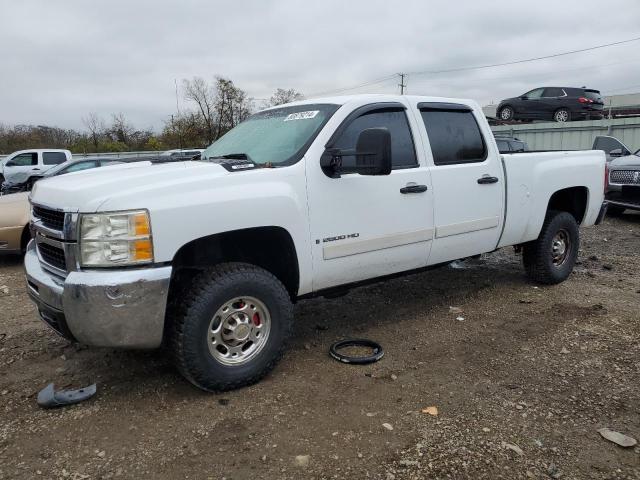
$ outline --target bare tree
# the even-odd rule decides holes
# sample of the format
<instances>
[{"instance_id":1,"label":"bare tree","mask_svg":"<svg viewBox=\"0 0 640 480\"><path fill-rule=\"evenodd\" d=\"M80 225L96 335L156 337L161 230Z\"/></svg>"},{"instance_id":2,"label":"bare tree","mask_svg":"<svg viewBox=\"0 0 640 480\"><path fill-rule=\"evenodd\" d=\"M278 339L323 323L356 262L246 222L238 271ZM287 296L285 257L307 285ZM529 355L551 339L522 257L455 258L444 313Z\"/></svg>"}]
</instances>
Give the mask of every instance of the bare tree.
<instances>
[{"instance_id":1,"label":"bare tree","mask_svg":"<svg viewBox=\"0 0 640 480\"><path fill-rule=\"evenodd\" d=\"M110 133L113 140L120 142L126 145L129 145L133 135L136 133L134 127L127 122L126 118L122 112L121 112L117 114L112 114L112 124L110 128Z\"/></svg>"},{"instance_id":2,"label":"bare tree","mask_svg":"<svg viewBox=\"0 0 640 480\"><path fill-rule=\"evenodd\" d=\"M82 117L82 121L89 132L90 137L94 147L94 151L97 152L100 138L103 134L106 129L104 121L94 112L90 112L86 117Z\"/></svg>"},{"instance_id":3,"label":"bare tree","mask_svg":"<svg viewBox=\"0 0 640 480\"><path fill-rule=\"evenodd\" d=\"M191 80L183 79L183 88L185 98L193 102L197 105L199 111L206 129L207 144L210 144L217 137L214 132L215 116L216 111L215 104L215 93L208 83L202 77L195 77Z\"/></svg>"},{"instance_id":4,"label":"bare tree","mask_svg":"<svg viewBox=\"0 0 640 480\"><path fill-rule=\"evenodd\" d=\"M301 93L293 89L286 90L281 88L277 88L277 89L271 97L268 102L268 106L275 106L284 104L304 99L304 95Z\"/></svg>"}]
</instances>

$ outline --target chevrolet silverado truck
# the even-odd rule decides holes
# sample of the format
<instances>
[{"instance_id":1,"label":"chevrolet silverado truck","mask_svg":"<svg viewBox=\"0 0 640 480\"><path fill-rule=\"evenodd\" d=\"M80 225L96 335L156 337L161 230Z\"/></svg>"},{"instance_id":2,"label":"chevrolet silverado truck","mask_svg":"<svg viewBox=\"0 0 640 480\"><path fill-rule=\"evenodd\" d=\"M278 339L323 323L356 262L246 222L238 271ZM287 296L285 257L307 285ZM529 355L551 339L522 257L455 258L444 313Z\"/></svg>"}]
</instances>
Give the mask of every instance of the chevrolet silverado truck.
<instances>
[{"instance_id":1,"label":"chevrolet silverado truck","mask_svg":"<svg viewBox=\"0 0 640 480\"><path fill-rule=\"evenodd\" d=\"M472 100L409 96L361 95L301 101L257 112L207 148L198 161L156 161L152 164L115 166L96 174L91 171L37 181L31 195L33 237L25 257L28 291L45 323L70 340L94 346L137 348L166 347L183 376L202 390L221 391L254 383L272 369L281 356L293 322L293 302L312 296L337 296L360 284L426 269L512 245L521 252L525 269L533 281L551 285L565 280L572 272L579 248L579 226L598 224L607 209L603 198L605 155L599 151L500 154L480 107Z\"/></svg>"}]
</instances>

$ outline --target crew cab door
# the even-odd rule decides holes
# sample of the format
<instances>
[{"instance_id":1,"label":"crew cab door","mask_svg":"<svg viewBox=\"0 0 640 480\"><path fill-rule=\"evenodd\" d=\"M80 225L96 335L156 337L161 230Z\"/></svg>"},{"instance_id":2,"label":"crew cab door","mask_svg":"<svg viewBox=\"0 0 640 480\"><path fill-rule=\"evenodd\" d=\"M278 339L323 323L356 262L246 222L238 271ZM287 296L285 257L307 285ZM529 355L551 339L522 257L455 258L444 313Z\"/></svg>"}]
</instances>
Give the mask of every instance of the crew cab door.
<instances>
[{"instance_id":1,"label":"crew cab door","mask_svg":"<svg viewBox=\"0 0 640 480\"><path fill-rule=\"evenodd\" d=\"M403 103L389 102L350 107L344 106L334 115L334 128L328 136L318 138L319 142L307 154L306 162L308 195L314 276L313 289L319 290L426 266L433 233L432 191L430 177L425 158L415 133L417 126L415 117L407 115L406 107ZM391 137L392 170L390 174L376 176L345 173L338 178L332 178L320 167L320 158L327 146L343 151L354 150L359 133L368 128L384 128L389 130ZM355 159L344 156L342 160L343 164Z\"/></svg>"},{"instance_id":2,"label":"crew cab door","mask_svg":"<svg viewBox=\"0 0 640 480\"><path fill-rule=\"evenodd\" d=\"M14 174L27 173L39 170L38 152L22 152L14 156L5 163L4 168L4 177L9 181Z\"/></svg>"},{"instance_id":3,"label":"crew cab door","mask_svg":"<svg viewBox=\"0 0 640 480\"><path fill-rule=\"evenodd\" d=\"M433 190L435 236L428 264L435 264L491 251L496 248L502 230L505 183L501 162L490 129L480 113L463 104L425 102L417 105L419 115L422 121L421 129L430 163Z\"/></svg>"}]
</instances>

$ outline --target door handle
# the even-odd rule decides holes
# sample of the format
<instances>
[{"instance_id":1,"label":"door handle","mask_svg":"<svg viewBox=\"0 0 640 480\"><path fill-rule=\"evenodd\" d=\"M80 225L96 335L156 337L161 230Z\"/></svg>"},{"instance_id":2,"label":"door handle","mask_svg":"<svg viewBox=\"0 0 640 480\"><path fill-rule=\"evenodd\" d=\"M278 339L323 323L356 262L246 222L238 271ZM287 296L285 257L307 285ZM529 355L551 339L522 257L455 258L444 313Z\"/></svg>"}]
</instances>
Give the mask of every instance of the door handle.
<instances>
[{"instance_id":1,"label":"door handle","mask_svg":"<svg viewBox=\"0 0 640 480\"><path fill-rule=\"evenodd\" d=\"M404 194L415 193L420 193L424 192L428 190L428 187L425 185L409 185L400 189L400 193Z\"/></svg>"},{"instance_id":2,"label":"door handle","mask_svg":"<svg viewBox=\"0 0 640 480\"><path fill-rule=\"evenodd\" d=\"M480 178L477 181L478 184L491 184L496 183L500 180L497 177L485 175Z\"/></svg>"}]
</instances>

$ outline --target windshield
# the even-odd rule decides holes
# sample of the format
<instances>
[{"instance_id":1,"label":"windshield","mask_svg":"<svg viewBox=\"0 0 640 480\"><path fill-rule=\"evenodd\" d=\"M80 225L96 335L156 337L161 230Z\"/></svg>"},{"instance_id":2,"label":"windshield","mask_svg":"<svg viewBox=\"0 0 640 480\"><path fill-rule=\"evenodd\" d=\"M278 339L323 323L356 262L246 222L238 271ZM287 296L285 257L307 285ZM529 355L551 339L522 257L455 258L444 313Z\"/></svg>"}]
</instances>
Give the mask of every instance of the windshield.
<instances>
[{"instance_id":1,"label":"windshield","mask_svg":"<svg viewBox=\"0 0 640 480\"><path fill-rule=\"evenodd\" d=\"M299 160L321 129L339 107L339 105L327 104L307 104L296 106L286 107L263 111L252 116L232 129L206 149L202 155L203 160L226 156L246 155L250 160L259 165L271 164L275 166L289 165Z\"/></svg>"},{"instance_id":2,"label":"windshield","mask_svg":"<svg viewBox=\"0 0 640 480\"><path fill-rule=\"evenodd\" d=\"M64 168L70 165L70 164L75 163L72 161L68 161L70 162L64 162L46 170L44 176L48 177L49 176L54 176Z\"/></svg>"}]
</instances>

